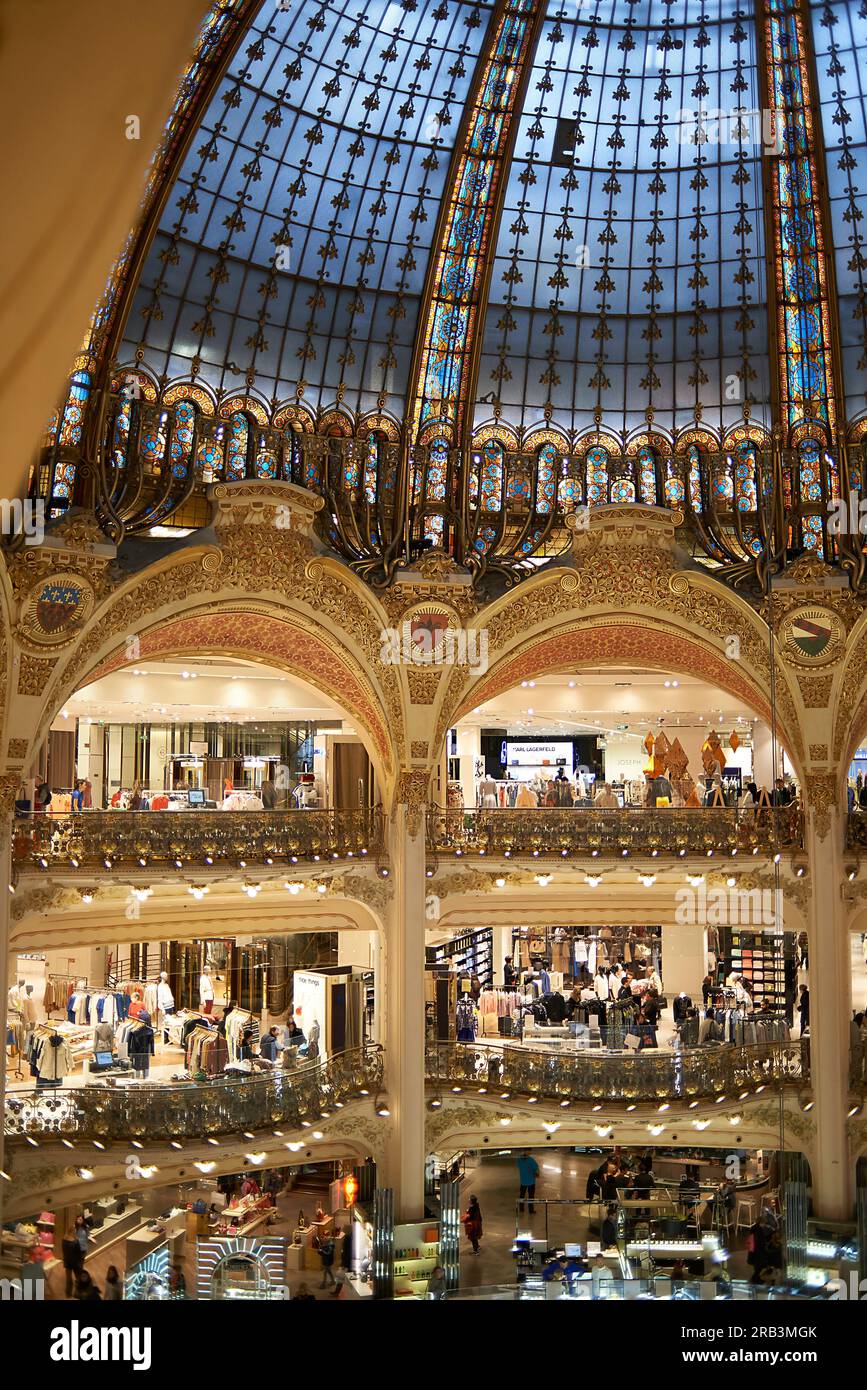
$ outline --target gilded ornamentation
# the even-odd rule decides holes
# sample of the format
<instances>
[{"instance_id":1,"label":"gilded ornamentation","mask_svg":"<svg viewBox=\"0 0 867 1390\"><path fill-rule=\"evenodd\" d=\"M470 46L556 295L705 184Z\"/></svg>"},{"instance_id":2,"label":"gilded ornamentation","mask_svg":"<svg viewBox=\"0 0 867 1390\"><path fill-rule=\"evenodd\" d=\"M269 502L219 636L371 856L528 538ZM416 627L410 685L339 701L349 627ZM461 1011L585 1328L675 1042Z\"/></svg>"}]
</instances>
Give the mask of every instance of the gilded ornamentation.
<instances>
[{"instance_id":1,"label":"gilded ornamentation","mask_svg":"<svg viewBox=\"0 0 867 1390\"><path fill-rule=\"evenodd\" d=\"M427 1115L425 1125L426 1152L435 1152L442 1141L448 1134L465 1129L475 1130L481 1128L500 1126L500 1120L513 1119L513 1115L506 1111L482 1104L462 1104L458 1105L446 1105L440 1110Z\"/></svg>"},{"instance_id":2,"label":"gilded ornamentation","mask_svg":"<svg viewBox=\"0 0 867 1390\"><path fill-rule=\"evenodd\" d=\"M382 918L386 914L393 896L393 880L345 872L341 872L316 881L326 884L327 892L325 896L334 895L351 898L361 902L372 909Z\"/></svg>"},{"instance_id":3,"label":"gilded ornamentation","mask_svg":"<svg viewBox=\"0 0 867 1390\"><path fill-rule=\"evenodd\" d=\"M83 576L71 570L55 571L40 579L22 601L17 629L17 634L22 642L37 648L60 646L71 642L84 625L95 603L94 589Z\"/></svg>"},{"instance_id":4,"label":"gilded ornamentation","mask_svg":"<svg viewBox=\"0 0 867 1390\"><path fill-rule=\"evenodd\" d=\"M832 809L839 804L839 793L836 776L828 773L810 773L805 777L806 789L806 800L808 811L812 813L815 832L819 839L823 839L829 834Z\"/></svg>"},{"instance_id":5,"label":"gilded ornamentation","mask_svg":"<svg viewBox=\"0 0 867 1390\"><path fill-rule=\"evenodd\" d=\"M407 807L407 832L412 839L418 836L421 831L430 788L430 772L426 769L401 770L399 775L396 793L396 803Z\"/></svg>"},{"instance_id":6,"label":"gilded ornamentation","mask_svg":"<svg viewBox=\"0 0 867 1390\"><path fill-rule=\"evenodd\" d=\"M29 740L20 738L12 738L8 740L7 755L10 760L21 761L26 757L29 746Z\"/></svg>"},{"instance_id":7,"label":"gilded ornamentation","mask_svg":"<svg viewBox=\"0 0 867 1390\"><path fill-rule=\"evenodd\" d=\"M49 679L56 667L55 659L39 659L22 653L20 663L17 691L19 695L32 696L42 695Z\"/></svg>"},{"instance_id":8,"label":"gilded ornamentation","mask_svg":"<svg viewBox=\"0 0 867 1390\"><path fill-rule=\"evenodd\" d=\"M14 805L21 789L21 777L20 772L13 772L0 774L0 816L6 817L10 815L14 809Z\"/></svg>"},{"instance_id":9,"label":"gilded ornamentation","mask_svg":"<svg viewBox=\"0 0 867 1390\"><path fill-rule=\"evenodd\" d=\"M439 686L443 668L421 669L410 667L406 671L407 680L411 703L417 705L430 705L434 703Z\"/></svg>"},{"instance_id":10,"label":"gilded ornamentation","mask_svg":"<svg viewBox=\"0 0 867 1390\"><path fill-rule=\"evenodd\" d=\"M786 657L795 664L808 667L825 666L837 661L845 649L846 628L839 616L830 608L806 605L799 607L787 615L779 625L779 639Z\"/></svg>"},{"instance_id":11,"label":"gilded ornamentation","mask_svg":"<svg viewBox=\"0 0 867 1390\"><path fill-rule=\"evenodd\" d=\"M828 760L828 747L827 743L811 743L809 746L809 753L811 761L818 762Z\"/></svg>"},{"instance_id":12,"label":"gilded ornamentation","mask_svg":"<svg viewBox=\"0 0 867 1390\"><path fill-rule=\"evenodd\" d=\"M428 755L428 744L426 740L413 740L411 743L411 757L415 760L426 760Z\"/></svg>"},{"instance_id":13,"label":"gilded ornamentation","mask_svg":"<svg viewBox=\"0 0 867 1390\"><path fill-rule=\"evenodd\" d=\"M826 708L829 701L834 675L812 676L798 670L796 674L796 678L800 687L804 704L808 708Z\"/></svg>"}]
</instances>

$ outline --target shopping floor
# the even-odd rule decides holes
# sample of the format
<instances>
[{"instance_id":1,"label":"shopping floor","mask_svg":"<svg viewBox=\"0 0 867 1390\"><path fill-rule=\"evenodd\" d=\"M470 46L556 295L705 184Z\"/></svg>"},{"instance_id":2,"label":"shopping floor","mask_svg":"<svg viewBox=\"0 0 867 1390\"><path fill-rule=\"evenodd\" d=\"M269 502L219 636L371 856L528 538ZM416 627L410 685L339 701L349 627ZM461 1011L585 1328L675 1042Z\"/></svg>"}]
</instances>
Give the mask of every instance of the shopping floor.
<instances>
[{"instance_id":1,"label":"shopping floor","mask_svg":"<svg viewBox=\"0 0 867 1390\"><path fill-rule=\"evenodd\" d=\"M550 1248L563 1248L567 1242L585 1245L588 1240L599 1239L598 1221L591 1221L587 1207L549 1206L547 1221L542 1199L584 1202L590 1170L599 1168L605 1156L603 1151L579 1154L567 1149L532 1151L540 1169L535 1216L527 1208L518 1215L519 1182L516 1151L485 1156L483 1163L467 1155L465 1175L461 1183L462 1211L466 1211L470 1195L477 1196L482 1213L483 1229L479 1255L474 1254L469 1240L461 1236L460 1281L462 1290L516 1282L516 1268L513 1246L518 1231L540 1239L547 1234ZM731 1279L749 1279L753 1273L746 1260L748 1230L735 1232L733 1219L731 1239L726 1243L731 1257L727 1265ZM768 1191L767 1184L745 1193L756 1217L760 1211L762 1195ZM669 1162L670 1174L677 1184L675 1164Z\"/></svg>"}]
</instances>

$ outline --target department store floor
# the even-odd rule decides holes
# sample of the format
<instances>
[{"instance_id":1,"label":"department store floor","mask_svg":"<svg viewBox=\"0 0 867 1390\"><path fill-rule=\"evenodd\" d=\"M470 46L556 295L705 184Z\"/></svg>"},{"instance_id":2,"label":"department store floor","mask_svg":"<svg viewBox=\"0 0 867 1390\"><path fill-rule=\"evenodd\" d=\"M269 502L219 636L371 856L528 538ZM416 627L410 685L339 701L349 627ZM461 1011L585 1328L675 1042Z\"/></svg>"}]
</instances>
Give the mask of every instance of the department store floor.
<instances>
[{"instance_id":1,"label":"department store floor","mask_svg":"<svg viewBox=\"0 0 867 1390\"><path fill-rule=\"evenodd\" d=\"M471 1194L478 1198L482 1214L483 1234L477 1256L461 1230L461 1288L469 1288L515 1282L515 1262L511 1250L516 1232L516 1203L519 1193L517 1152L485 1156L484 1162L474 1162L469 1154L466 1159L466 1174L461 1183L461 1213L466 1210ZM541 1171L535 1196L542 1198L584 1199L588 1174L603 1162L604 1152L578 1154L569 1149L532 1150ZM562 1246L566 1241L583 1243L600 1237L598 1229L590 1230L585 1208L556 1207L548 1209L548 1235L552 1246ZM746 1261L747 1231L733 1232L728 1247L730 1253L729 1272L733 1278L750 1279L752 1272ZM544 1207L537 1202L535 1217L526 1210L520 1218L520 1229L541 1238L545 1235ZM744 1195L753 1200L756 1215L768 1186L749 1189Z\"/></svg>"},{"instance_id":2,"label":"department store floor","mask_svg":"<svg viewBox=\"0 0 867 1390\"><path fill-rule=\"evenodd\" d=\"M292 1189L285 1189L277 1198L278 1221L267 1227L267 1235L291 1240L302 1212L309 1224L319 1203L327 1210L329 1180L333 1175L329 1167L319 1166L315 1172L307 1171L299 1174ZM122 1276L126 1267L126 1241L121 1239L103 1251L95 1251L87 1260L86 1268L101 1292L104 1288L106 1271L113 1263ZM155 1218L172 1207L179 1197L178 1185L148 1189L134 1196L141 1204L143 1222ZM317 1270L289 1271L286 1282L292 1294L303 1281L314 1297L334 1302L344 1301L348 1296L343 1292L338 1299L333 1298L329 1290L320 1290L321 1273ZM188 1239L182 1261L188 1299L196 1299L196 1275L195 1244ZM64 1270L59 1262L48 1272L46 1297L53 1300L65 1298Z\"/></svg>"}]
</instances>

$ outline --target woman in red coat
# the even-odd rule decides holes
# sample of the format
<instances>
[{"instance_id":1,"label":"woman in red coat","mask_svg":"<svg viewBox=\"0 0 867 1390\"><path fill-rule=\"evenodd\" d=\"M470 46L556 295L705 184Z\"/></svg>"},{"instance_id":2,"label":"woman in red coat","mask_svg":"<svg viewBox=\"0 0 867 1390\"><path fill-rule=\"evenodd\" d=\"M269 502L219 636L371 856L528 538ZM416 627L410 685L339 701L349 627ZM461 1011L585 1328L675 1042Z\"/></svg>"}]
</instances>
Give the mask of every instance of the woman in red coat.
<instances>
[{"instance_id":1,"label":"woman in red coat","mask_svg":"<svg viewBox=\"0 0 867 1390\"><path fill-rule=\"evenodd\" d=\"M475 1254L479 1254L479 1242L481 1238L483 1229L481 1212L478 1200L475 1195L470 1195L468 1208L463 1218L467 1238L471 1243Z\"/></svg>"}]
</instances>

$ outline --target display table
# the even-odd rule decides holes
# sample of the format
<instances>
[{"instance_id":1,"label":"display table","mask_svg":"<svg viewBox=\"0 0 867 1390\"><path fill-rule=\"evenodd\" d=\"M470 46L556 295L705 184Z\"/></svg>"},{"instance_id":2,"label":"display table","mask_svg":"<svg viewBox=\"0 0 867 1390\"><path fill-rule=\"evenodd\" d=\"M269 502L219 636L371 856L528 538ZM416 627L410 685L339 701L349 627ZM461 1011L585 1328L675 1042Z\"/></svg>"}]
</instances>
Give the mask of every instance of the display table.
<instances>
[{"instance_id":1,"label":"display table","mask_svg":"<svg viewBox=\"0 0 867 1390\"><path fill-rule=\"evenodd\" d=\"M126 1237L141 1224L141 1206L136 1203L128 1203L122 1214L107 1216L102 1226L91 1230L87 1258L104 1250L121 1239ZM97 1202L96 1209L103 1205Z\"/></svg>"},{"instance_id":2,"label":"display table","mask_svg":"<svg viewBox=\"0 0 867 1390\"><path fill-rule=\"evenodd\" d=\"M163 1230L150 1230L147 1225L142 1225L127 1236L126 1261L128 1267L137 1263L161 1245L168 1243L172 1252L177 1237L185 1235L188 1212L184 1209L176 1212L162 1224Z\"/></svg>"}]
</instances>

